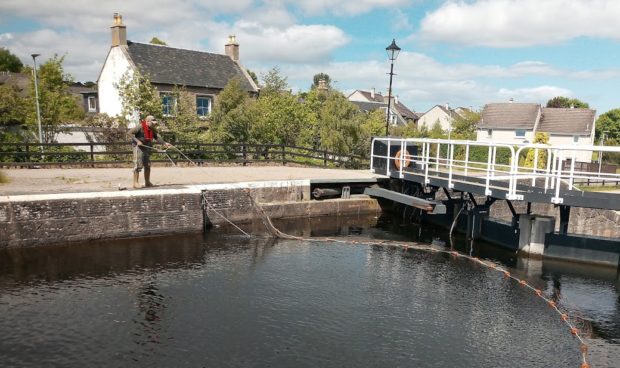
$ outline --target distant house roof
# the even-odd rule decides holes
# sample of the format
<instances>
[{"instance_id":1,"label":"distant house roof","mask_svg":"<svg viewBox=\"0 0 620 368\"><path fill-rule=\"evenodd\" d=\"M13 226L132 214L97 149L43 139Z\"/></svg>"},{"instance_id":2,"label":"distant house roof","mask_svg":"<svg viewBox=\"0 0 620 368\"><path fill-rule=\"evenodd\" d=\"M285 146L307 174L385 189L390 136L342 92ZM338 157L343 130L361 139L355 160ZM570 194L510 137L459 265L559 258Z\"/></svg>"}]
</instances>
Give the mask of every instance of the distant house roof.
<instances>
[{"instance_id":1,"label":"distant house roof","mask_svg":"<svg viewBox=\"0 0 620 368\"><path fill-rule=\"evenodd\" d=\"M493 128L500 129L514 129L516 128L533 130L538 122L541 108L539 104L531 103L492 103L484 106L482 113L482 118L478 128L483 129L489 129Z\"/></svg>"},{"instance_id":2,"label":"distant house roof","mask_svg":"<svg viewBox=\"0 0 620 368\"><path fill-rule=\"evenodd\" d=\"M579 108L542 108L542 115L540 124L537 130L541 132L556 134L577 135L590 135L594 124L596 112L595 110Z\"/></svg>"},{"instance_id":3,"label":"distant house roof","mask_svg":"<svg viewBox=\"0 0 620 368\"><path fill-rule=\"evenodd\" d=\"M97 87L96 85L91 87L89 87L84 84L80 82L76 82L71 84L68 88L70 93L86 95L89 94L97 94L98 92Z\"/></svg>"},{"instance_id":4,"label":"distant house roof","mask_svg":"<svg viewBox=\"0 0 620 368\"><path fill-rule=\"evenodd\" d=\"M378 108L387 108L388 97L384 96L380 93L375 92L373 97L373 93L369 91L357 90L356 92L360 93L367 101L350 101L361 107L359 108L365 111L371 111ZM392 96L393 105L391 103L391 109L393 109L405 119L417 120L420 117L401 102L402 101L395 102L397 99ZM349 97L355 93L354 91Z\"/></svg>"},{"instance_id":5,"label":"distant house roof","mask_svg":"<svg viewBox=\"0 0 620 368\"><path fill-rule=\"evenodd\" d=\"M127 41L127 49L132 60L142 73L148 74L152 83L213 88L223 89L232 78L239 77L241 89L253 92L258 92L249 81L239 65L227 55L175 48L165 46L139 43Z\"/></svg>"}]
</instances>

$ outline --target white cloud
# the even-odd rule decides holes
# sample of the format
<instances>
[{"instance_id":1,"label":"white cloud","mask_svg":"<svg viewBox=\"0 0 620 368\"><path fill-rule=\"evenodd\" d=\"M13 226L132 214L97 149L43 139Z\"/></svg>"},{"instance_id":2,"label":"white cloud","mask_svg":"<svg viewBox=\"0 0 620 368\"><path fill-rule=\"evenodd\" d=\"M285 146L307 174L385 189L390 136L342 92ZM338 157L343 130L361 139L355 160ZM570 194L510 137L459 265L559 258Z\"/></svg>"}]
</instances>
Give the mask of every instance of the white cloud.
<instances>
[{"instance_id":1,"label":"white cloud","mask_svg":"<svg viewBox=\"0 0 620 368\"><path fill-rule=\"evenodd\" d=\"M69 32L60 32L48 29L44 29L32 32L15 34L3 43L28 66L32 64L31 54L36 53L42 54L37 60L39 64L55 55L66 56L63 65L65 72L70 73L76 80L96 80L100 71L109 47L107 42L101 42L94 41L87 35L82 35ZM0 35L1 40L4 35Z\"/></svg>"},{"instance_id":2,"label":"white cloud","mask_svg":"<svg viewBox=\"0 0 620 368\"><path fill-rule=\"evenodd\" d=\"M254 22L242 20L237 22L227 29L213 30L210 40L211 48L221 48L228 34L236 34L240 45L241 61L284 63L313 63L329 61L333 51L349 42L349 37L337 27L329 25L294 25L284 28L270 27Z\"/></svg>"},{"instance_id":3,"label":"white cloud","mask_svg":"<svg viewBox=\"0 0 620 368\"><path fill-rule=\"evenodd\" d=\"M561 87L545 85L536 87L528 88L508 89L502 88L498 91L498 95L503 101L507 101L511 98L513 98L515 102L538 102L540 103L545 102L556 96L573 97L573 91Z\"/></svg>"},{"instance_id":4,"label":"white cloud","mask_svg":"<svg viewBox=\"0 0 620 368\"><path fill-rule=\"evenodd\" d=\"M307 14L313 15L329 13L337 15L348 15L346 16L362 14L378 8L391 8L403 6L410 4L412 0L341 0L337 1L331 0L282 0L282 2L286 2L299 7Z\"/></svg>"},{"instance_id":5,"label":"white cloud","mask_svg":"<svg viewBox=\"0 0 620 368\"><path fill-rule=\"evenodd\" d=\"M620 23L617 19L620 14L620 0L478 0L473 2L457 1L449 1L436 10L430 13L422 20L420 34L423 39L473 46L502 47L522 47L551 44L567 41L579 37L608 38L620 41Z\"/></svg>"}]
</instances>

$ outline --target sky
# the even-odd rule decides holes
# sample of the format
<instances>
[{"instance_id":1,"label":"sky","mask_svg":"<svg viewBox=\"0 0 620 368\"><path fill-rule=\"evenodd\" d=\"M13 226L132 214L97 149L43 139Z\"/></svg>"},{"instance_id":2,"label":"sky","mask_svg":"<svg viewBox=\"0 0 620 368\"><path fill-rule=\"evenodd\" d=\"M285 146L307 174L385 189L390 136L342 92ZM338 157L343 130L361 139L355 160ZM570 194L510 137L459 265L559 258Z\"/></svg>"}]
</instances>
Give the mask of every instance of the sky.
<instances>
[{"instance_id":1,"label":"sky","mask_svg":"<svg viewBox=\"0 0 620 368\"><path fill-rule=\"evenodd\" d=\"M0 5L0 47L7 48L28 65L32 65L31 53L39 53L38 63L56 55L65 55L64 69L77 81L96 81L110 46L110 28L115 12L122 14L129 41L148 43L154 35L172 47L222 53L229 35L236 35L240 48L240 63L260 76L277 66L293 91L308 91L315 73L327 73L331 78L333 87L348 95L357 89L387 93L390 65L385 49L394 39L402 50L394 64L393 94L413 111L424 112L436 105L462 106L479 109L488 103L513 101L544 104L553 96L564 96L588 102L599 115L620 106L620 0L463 0L459 1L419 0L174 0L105 0L1 0Z\"/></svg>"}]
</instances>

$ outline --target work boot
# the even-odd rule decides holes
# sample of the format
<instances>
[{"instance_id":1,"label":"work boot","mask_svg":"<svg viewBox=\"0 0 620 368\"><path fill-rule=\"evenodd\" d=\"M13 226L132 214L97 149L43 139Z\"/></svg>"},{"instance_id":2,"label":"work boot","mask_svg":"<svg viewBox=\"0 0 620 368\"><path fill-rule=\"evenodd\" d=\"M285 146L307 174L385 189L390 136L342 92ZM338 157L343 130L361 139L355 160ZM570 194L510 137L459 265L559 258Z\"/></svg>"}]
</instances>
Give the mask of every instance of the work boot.
<instances>
[{"instance_id":1,"label":"work boot","mask_svg":"<svg viewBox=\"0 0 620 368\"><path fill-rule=\"evenodd\" d=\"M145 187L153 187L153 185L150 181L150 168L145 168L144 171L145 183Z\"/></svg>"},{"instance_id":2,"label":"work boot","mask_svg":"<svg viewBox=\"0 0 620 368\"><path fill-rule=\"evenodd\" d=\"M139 172L135 171L134 170L133 177L133 187L134 189L138 189L140 188L139 179Z\"/></svg>"}]
</instances>

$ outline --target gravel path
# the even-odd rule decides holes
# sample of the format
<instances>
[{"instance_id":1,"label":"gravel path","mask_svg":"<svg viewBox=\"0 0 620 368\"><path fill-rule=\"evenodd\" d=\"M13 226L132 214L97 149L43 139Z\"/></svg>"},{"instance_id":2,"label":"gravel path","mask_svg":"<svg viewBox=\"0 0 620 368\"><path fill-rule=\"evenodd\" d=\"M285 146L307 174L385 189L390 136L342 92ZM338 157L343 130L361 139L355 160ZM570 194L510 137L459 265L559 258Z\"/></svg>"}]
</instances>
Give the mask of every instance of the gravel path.
<instances>
[{"instance_id":1,"label":"gravel path","mask_svg":"<svg viewBox=\"0 0 620 368\"><path fill-rule=\"evenodd\" d=\"M255 166L215 167L206 166L202 167L152 167L151 181L159 188L173 188L177 186L203 184L282 180L319 179L366 179L378 177L367 170L349 170L278 166ZM1 171L9 178L9 183L0 183L0 195L38 194L103 191L117 191L120 187L132 191L132 168L74 168L60 169L6 169ZM140 183L144 184L144 178L141 172Z\"/></svg>"}]
</instances>

